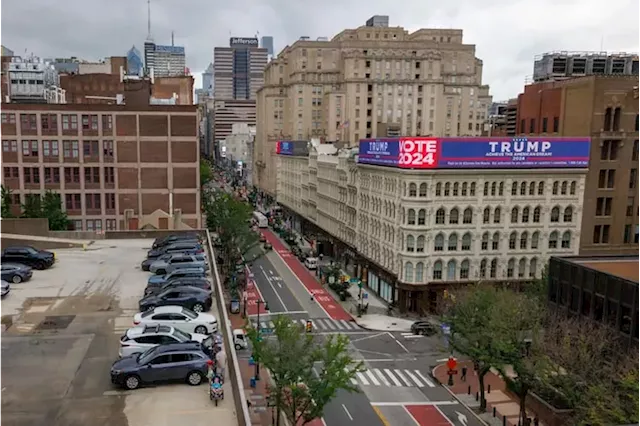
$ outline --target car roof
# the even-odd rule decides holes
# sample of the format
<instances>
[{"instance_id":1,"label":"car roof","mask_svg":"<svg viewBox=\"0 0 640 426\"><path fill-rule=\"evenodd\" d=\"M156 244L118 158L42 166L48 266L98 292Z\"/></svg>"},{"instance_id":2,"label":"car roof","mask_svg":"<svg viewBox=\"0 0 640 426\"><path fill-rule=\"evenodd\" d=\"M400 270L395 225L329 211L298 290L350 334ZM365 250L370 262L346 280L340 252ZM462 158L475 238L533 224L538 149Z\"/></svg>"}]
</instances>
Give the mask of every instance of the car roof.
<instances>
[{"instance_id":1,"label":"car roof","mask_svg":"<svg viewBox=\"0 0 640 426\"><path fill-rule=\"evenodd\" d=\"M192 272L201 272L205 270L201 267L187 267L189 268L184 268L178 269L174 271L170 272L170 274L182 274Z\"/></svg>"},{"instance_id":2,"label":"car roof","mask_svg":"<svg viewBox=\"0 0 640 426\"><path fill-rule=\"evenodd\" d=\"M170 305L166 306L161 306L154 308L153 314L163 313L181 313L183 309L183 307L181 306L173 305Z\"/></svg>"},{"instance_id":3,"label":"car roof","mask_svg":"<svg viewBox=\"0 0 640 426\"><path fill-rule=\"evenodd\" d=\"M208 293L208 290L200 289L202 288L191 286L185 285L182 285L178 286L173 286L169 289L168 287L165 291L176 291L182 289L192 291L198 291L202 293Z\"/></svg>"},{"instance_id":4,"label":"car roof","mask_svg":"<svg viewBox=\"0 0 640 426\"><path fill-rule=\"evenodd\" d=\"M188 342L180 342L164 344L160 345L156 347L156 354L163 353L181 351L202 351L202 345L200 342L190 341Z\"/></svg>"},{"instance_id":5,"label":"car roof","mask_svg":"<svg viewBox=\"0 0 640 426\"><path fill-rule=\"evenodd\" d=\"M3 261L2 266L4 266L19 268L27 268L27 266L19 263L15 263L4 262Z\"/></svg>"},{"instance_id":6,"label":"car roof","mask_svg":"<svg viewBox=\"0 0 640 426\"><path fill-rule=\"evenodd\" d=\"M173 327L165 325L154 324L156 325L149 325L133 327L127 330L126 334L129 338L133 338L151 334L168 333L173 333Z\"/></svg>"}]
</instances>

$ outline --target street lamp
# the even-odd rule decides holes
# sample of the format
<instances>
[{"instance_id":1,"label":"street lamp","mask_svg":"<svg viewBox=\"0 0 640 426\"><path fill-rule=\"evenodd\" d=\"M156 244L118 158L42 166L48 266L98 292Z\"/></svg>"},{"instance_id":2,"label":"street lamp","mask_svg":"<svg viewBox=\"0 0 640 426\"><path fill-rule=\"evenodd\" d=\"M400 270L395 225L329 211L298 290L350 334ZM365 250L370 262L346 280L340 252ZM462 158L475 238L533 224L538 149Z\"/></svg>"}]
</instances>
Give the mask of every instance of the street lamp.
<instances>
[{"instance_id":1,"label":"street lamp","mask_svg":"<svg viewBox=\"0 0 640 426\"><path fill-rule=\"evenodd\" d=\"M263 301L259 299L256 302L258 308L257 311L257 324L256 322L257 335L258 341L260 338L260 305L263 304L265 305L265 310L269 311L267 302ZM254 377L256 381L260 380L260 371L259 360L256 356L255 363L255 372Z\"/></svg>"}]
</instances>

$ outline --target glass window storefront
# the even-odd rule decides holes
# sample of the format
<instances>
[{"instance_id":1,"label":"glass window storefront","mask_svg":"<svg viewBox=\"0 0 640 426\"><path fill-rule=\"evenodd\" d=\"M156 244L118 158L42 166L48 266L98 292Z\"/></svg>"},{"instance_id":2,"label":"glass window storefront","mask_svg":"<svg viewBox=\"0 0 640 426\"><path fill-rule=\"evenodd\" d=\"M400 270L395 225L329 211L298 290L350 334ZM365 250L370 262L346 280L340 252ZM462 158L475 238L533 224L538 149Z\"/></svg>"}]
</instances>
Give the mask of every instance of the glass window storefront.
<instances>
[{"instance_id":1,"label":"glass window storefront","mask_svg":"<svg viewBox=\"0 0 640 426\"><path fill-rule=\"evenodd\" d=\"M389 303L392 303L396 300L394 287L384 280L379 278L378 276L369 271L368 274L368 287L380 297Z\"/></svg>"}]
</instances>

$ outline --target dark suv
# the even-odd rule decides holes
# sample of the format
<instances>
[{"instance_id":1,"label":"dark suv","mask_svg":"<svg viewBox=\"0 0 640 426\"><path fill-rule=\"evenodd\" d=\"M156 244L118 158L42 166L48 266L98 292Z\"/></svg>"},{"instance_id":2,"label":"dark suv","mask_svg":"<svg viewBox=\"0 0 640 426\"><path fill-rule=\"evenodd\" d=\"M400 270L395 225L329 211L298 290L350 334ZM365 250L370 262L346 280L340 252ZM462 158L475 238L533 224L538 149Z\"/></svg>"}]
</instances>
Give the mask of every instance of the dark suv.
<instances>
[{"instance_id":1,"label":"dark suv","mask_svg":"<svg viewBox=\"0 0 640 426\"><path fill-rule=\"evenodd\" d=\"M207 278L203 277L182 277L180 278L176 278L165 283L160 283L150 284L146 287L144 292L144 296L152 295L156 295L170 288L175 287L187 286L196 287L205 290L211 290L211 283Z\"/></svg>"},{"instance_id":2,"label":"dark suv","mask_svg":"<svg viewBox=\"0 0 640 426\"><path fill-rule=\"evenodd\" d=\"M147 256L148 259L152 258L156 258L161 256L165 254L176 253L195 254L199 254L205 252L202 246L199 242L191 240L193 241L179 242L148 251Z\"/></svg>"},{"instance_id":3,"label":"dark suv","mask_svg":"<svg viewBox=\"0 0 640 426\"><path fill-rule=\"evenodd\" d=\"M194 241L202 242L202 238L198 234L194 233L186 233L182 234L175 234L169 235L165 237L156 239L151 247L154 249L164 246L179 242L190 241Z\"/></svg>"},{"instance_id":4,"label":"dark suv","mask_svg":"<svg viewBox=\"0 0 640 426\"><path fill-rule=\"evenodd\" d=\"M52 266L55 262L55 255L51 252L43 250L38 250L29 246L17 246L15 247L8 247L2 250L2 253L0 261L3 263L18 263L30 266L39 270L43 270Z\"/></svg>"},{"instance_id":5,"label":"dark suv","mask_svg":"<svg viewBox=\"0 0 640 426\"><path fill-rule=\"evenodd\" d=\"M211 307L212 303L211 291L189 286L172 287L156 295L149 295L143 298L139 302L139 308L141 313L159 306L181 306L192 310L197 313L208 311Z\"/></svg>"},{"instance_id":6,"label":"dark suv","mask_svg":"<svg viewBox=\"0 0 640 426\"><path fill-rule=\"evenodd\" d=\"M136 354L122 358L114 362L110 371L112 383L131 390L139 388L143 384L158 382L184 381L193 386L199 385L205 380L208 370L207 362L210 358L202 349L202 344L198 342L164 344L152 348L141 354Z\"/></svg>"}]
</instances>

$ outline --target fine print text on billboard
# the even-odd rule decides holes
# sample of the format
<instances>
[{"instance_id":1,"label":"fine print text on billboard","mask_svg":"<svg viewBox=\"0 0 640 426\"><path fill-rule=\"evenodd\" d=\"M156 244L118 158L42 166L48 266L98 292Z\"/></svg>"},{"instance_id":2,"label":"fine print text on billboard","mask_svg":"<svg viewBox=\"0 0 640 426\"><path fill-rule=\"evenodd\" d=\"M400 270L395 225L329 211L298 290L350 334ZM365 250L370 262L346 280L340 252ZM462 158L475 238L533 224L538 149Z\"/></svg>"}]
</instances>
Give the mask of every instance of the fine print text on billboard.
<instances>
[{"instance_id":1,"label":"fine print text on billboard","mask_svg":"<svg viewBox=\"0 0 640 426\"><path fill-rule=\"evenodd\" d=\"M232 37L230 40L230 47L237 46L242 46L257 47L259 43L257 38L250 38Z\"/></svg>"},{"instance_id":2,"label":"fine print text on billboard","mask_svg":"<svg viewBox=\"0 0 640 426\"><path fill-rule=\"evenodd\" d=\"M437 168L444 169L469 169L486 168L490 169L541 168L587 168L589 163L590 145L590 138L536 138L412 138L374 139L360 141L358 163L391 166L400 168L429 169Z\"/></svg>"}]
</instances>

